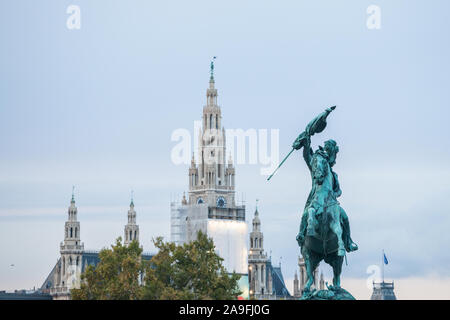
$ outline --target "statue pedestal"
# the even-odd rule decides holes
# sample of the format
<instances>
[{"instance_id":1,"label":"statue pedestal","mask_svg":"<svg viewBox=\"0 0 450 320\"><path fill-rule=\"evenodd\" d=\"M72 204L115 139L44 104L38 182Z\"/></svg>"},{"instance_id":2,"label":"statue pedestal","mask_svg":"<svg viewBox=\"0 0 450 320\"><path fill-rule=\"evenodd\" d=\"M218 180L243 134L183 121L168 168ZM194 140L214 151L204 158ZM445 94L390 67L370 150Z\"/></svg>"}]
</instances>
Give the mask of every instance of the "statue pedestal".
<instances>
[{"instance_id":1,"label":"statue pedestal","mask_svg":"<svg viewBox=\"0 0 450 320\"><path fill-rule=\"evenodd\" d=\"M309 292L304 292L303 295L300 300L356 300L349 292L342 288L338 288L330 287L329 288L328 290L313 290Z\"/></svg>"}]
</instances>

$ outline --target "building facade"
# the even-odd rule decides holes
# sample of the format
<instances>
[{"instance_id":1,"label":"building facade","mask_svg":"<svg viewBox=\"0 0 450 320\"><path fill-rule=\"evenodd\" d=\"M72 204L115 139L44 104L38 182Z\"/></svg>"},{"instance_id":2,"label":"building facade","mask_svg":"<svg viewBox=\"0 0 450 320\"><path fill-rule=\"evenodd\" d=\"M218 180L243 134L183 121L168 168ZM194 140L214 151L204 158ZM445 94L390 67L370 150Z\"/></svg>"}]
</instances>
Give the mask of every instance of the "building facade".
<instances>
[{"instance_id":1,"label":"building facade","mask_svg":"<svg viewBox=\"0 0 450 320\"><path fill-rule=\"evenodd\" d=\"M299 271L300 276L298 278L297 271L295 274L293 283L294 297L299 298L303 295L303 293L307 280L307 275L305 261L303 257L298 257L298 261ZM321 271L319 279L319 265L313 273L314 278L313 283L310 289L324 290L326 289L323 274Z\"/></svg>"},{"instance_id":2,"label":"building facade","mask_svg":"<svg viewBox=\"0 0 450 320\"><path fill-rule=\"evenodd\" d=\"M264 236L261 227L261 223L257 206L256 207L252 223L252 230L249 235L250 248L248 258L248 268L249 288L250 298L255 300L268 299L290 299L291 296L285 285L281 270L281 264L278 268L273 266L270 257L268 257L264 250Z\"/></svg>"},{"instance_id":3,"label":"building facade","mask_svg":"<svg viewBox=\"0 0 450 320\"><path fill-rule=\"evenodd\" d=\"M53 281L50 292L54 299L70 299L70 290L73 288L78 288L80 284L80 278L82 271L82 259L84 251L84 244L80 241L81 236L80 223L77 219L77 208L75 205L74 193L72 191L72 196L69 208L68 209L68 219L65 223L64 236L64 241L60 245L60 258L54 268L52 277Z\"/></svg>"},{"instance_id":4,"label":"building facade","mask_svg":"<svg viewBox=\"0 0 450 320\"><path fill-rule=\"evenodd\" d=\"M90 264L96 266L99 262L99 251L85 250L84 245L81 241L80 227L80 223L77 218L77 209L75 202L74 194L72 192L72 197L68 211L68 219L65 223L64 236L64 241L60 245L60 256L39 290L41 293L51 295L54 300L66 300L70 299L70 290L76 288L80 288L81 275ZM139 241L139 227L136 223L136 214L133 201L132 199L128 213L128 222L125 226L124 231L124 244L128 245L134 240ZM146 260L150 260L153 255L145 252L141 257Z\"/></svg>"},{"instance_id":5,"label":"building facade","mask_svg":"<svg viewBox=\"0 0 450 320\"><path fill-rule=\"evenodd\" d=\"M383 281L379 283L373 282L373 292L371 298L371 300L397 300L395 295L394 292L394 282L387 282Z\"/></svg>"}]
</instances>

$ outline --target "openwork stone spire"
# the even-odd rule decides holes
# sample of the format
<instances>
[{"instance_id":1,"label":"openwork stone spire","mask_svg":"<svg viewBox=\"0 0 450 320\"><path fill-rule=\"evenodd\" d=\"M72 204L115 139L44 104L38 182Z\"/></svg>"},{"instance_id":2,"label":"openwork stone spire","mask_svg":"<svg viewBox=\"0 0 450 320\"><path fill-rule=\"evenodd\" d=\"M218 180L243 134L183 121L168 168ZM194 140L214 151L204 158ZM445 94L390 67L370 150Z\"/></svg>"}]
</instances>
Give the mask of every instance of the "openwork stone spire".
<instances>
[{"instance_id":1,"label":"openwork stone spire","mask_svg":"<svg viewBox=\"0 0 450 320\"><path fill-rule=\"evenodd\" d=\"M131 197L130 208L128 212L128 222L125 226L124 231L124 243L125 245L129 245L132 241L139 241L139 227L136 223L136 212L134 209L133 190L131 193Z\"/></svg>"}]
</instances>

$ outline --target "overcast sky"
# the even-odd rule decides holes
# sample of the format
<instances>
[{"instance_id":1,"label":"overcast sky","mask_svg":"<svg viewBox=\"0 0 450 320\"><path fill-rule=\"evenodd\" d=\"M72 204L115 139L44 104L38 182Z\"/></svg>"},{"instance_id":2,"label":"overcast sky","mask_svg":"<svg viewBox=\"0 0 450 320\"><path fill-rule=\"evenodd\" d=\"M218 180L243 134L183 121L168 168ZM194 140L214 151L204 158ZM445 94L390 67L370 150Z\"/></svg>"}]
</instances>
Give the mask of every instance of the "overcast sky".
<instances>
[{"instance_id":1,"label":"overcast sky","mask_svg":"<svg viewBox=\"0 0 450 320\"><path fill-rule=\"evenodd\" d=\"M354 240L361 249L348 255L348 265L343 268L343 285L362 288L356 297L369 298L372 291L364 287L368 277L367 268L381 263L381 250L385 250L390 264L385 268L386 278L395 280L399 299L412 294L406 283L417 283L417 294L409 298L427 298L425 290L433 287L438 298L450 298L450 219L449 215L450 175L449 83L450 61L448 1L364 0L332 1L143 1L32 0L26 1L2 1L0 5L0 276L0 291L41 286L57 259L72 188L75 184L82 240L88 250L108 246L123 233L132 188L142 240L145 251L153 251L151 237L169 235L169 202L188 188L187 165L176 165L171 162L172 132L180 127L193 131L194 120L200 120L209 78L209 63L212 56L217 56L215 77L225 128L280 129L280 158L289 152L292 142L310 120L330 105L338 106L330 117L325 131L312 138L314 147L331 138L336 139L340 149L335 167L343 193L339 200L349 216ZM260 173L260 165L237 165L236 173L237 196L247 202L247 222L252 220L256 197L260 199L259 209L267 252L272 251L272 263L281 265L289 286L295 272L299 250L295 241L301 214L311 185L309 172L299 153L294 153L269 183ZM373 3L381 8L381 30L370 30L366 27L367 7ZM66 8L72 4L80 5L81 30L68 30ZM330 266L321 265L327 279L331 276Z\"/></svg>"}]
</instances>

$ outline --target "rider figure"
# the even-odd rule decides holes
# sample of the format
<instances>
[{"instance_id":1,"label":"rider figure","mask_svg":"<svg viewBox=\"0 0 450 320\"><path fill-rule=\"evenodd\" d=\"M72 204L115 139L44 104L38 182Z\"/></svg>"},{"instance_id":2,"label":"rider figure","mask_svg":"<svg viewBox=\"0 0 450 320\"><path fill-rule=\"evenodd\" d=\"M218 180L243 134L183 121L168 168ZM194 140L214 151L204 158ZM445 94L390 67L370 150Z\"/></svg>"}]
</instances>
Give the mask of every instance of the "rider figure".
<instances>
[{"instance_id":1,"label":"rider figure","mask_svg":"<svg viewBox=\"0 0 450 320\"><path fill-rule=\"evenodd\" d=\"M317 219L317 215L323 213L326 208L340 203L335 199L343 193L340 188L337 174L332 169L336 160L336 155L339 150L338 146L334 140L329 140L324 143L324 147L319 146L319 149L314 153L310 146L310 136L307 135L304 145L303 154L304 159L312 175L312 178L320 185L323 181L328 171L320 170L317 164L320 161L326 161L333 179L333 190L329 193L319 192L315 192L314 185L308 198L302 218L300 227L300 231L297 237L298 243L302 246L306 235L310 236L314 236L316 227L318 223ZM339 205L340 211L340 218L341 222L338 226L342 228L342 240L347 252L355 251L359 248L352 240L350 236L350 229L348 217L343 209ZM293 148L297 150L302 147L301 141L297 140L294 143ZM343 248L337 255L345 255Z\"/></svg>"}]
</instances>

